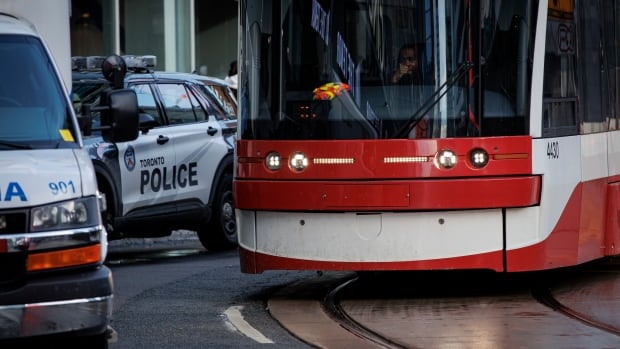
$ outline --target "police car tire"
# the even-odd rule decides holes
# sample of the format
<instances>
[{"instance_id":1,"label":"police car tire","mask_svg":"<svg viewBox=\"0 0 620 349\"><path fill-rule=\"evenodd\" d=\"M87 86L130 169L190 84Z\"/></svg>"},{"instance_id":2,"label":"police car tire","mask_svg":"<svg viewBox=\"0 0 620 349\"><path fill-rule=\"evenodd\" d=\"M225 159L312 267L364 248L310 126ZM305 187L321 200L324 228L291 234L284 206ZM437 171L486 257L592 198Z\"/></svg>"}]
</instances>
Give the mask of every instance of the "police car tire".
<instances>
[{"instance_id":1,"label":"police car tire","mask_svg":"<svg viewBox=\"0 0 620 349\"><path fill-rule=\"evenodd\" d=\"M237 233L233 202L232 181L232 174L228 173L224 173L220 179L212 206L212 215L211 219L206 226L198 230L197 234L203 246L210 251L221 251L236 248L237 244Z\"/></svg>"}]
</instances>

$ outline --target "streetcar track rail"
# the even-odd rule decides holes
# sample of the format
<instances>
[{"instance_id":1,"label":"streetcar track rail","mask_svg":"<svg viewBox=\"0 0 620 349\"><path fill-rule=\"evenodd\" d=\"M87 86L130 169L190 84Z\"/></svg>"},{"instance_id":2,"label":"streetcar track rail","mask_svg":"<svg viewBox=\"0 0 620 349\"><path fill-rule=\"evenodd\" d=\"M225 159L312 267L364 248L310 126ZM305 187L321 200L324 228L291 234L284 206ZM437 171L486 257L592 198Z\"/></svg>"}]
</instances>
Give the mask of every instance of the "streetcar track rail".
<instances>
[{"instance_id":1,"label":"streetcar track rail","mask_svg":"<svg viewBox=\"0 0 620 349\"><path fill-rule=\"evenodd\" d=\"M339 285L328 293L321 304L322 308L328 316L346 330L363 339L376 344L387 349L412 349L412 346L406 346L379 334L362 325L349 316L346 312L340 305L339 293L345 288L359 279L357 278L353 278Z\"/></svg>"},{"instance_id":2,"label":"streetcar track rail","mask_svg":"<svg viewBox=\"0 0 620 349\"><path fill-rule=\"evenodd\" d=\"M549 287L534 287L532 290L532 296L540 303L568 317L572 318L592 327L602 330L615 335L620 336L620 328L594 319L590 316L584 314L564 305L555 298L551 293Z\"/></svg>"},{"instance_id":3,"label":"streetcar track rail","mask_svg":"<svg viewBox=\"0 0 620 349\"><path fill-rule=\"evenodd\" d=\"M342 296L347 293L349 288L353 288L355 283L361 281L359 276L345 281L329 290L321 302L321 306L326 315L347 331L364 340L375 344L383 348L390 349L419 348L411 343L406 345L379 333L367 327L354 319L341 305ZM620 336L620 327L614 325L606 322L598 320L593 316L570 307L564 304L553 295L547 279L547 282L536 282L530 286L530 294L535 301L561 315L570 318L593 328L604 331L616 336Z\"/></svg>"},{"instance_id":4,"label":"streetcar track rail","mask_svg":"<svg viewBox=\"0 0 620 349\"><path fill-rule=\"evenodd\" d=\"M467 347L476 347L481 343L493 343L502 347L516 347L550 341L559 347L617 347L620 325L617 316L620 298L616 291L620 283L620 260L611 260L610 263L589 265L550 272L518 274L514 275L481 273L409 273L402 275L380 273L349 275L340 273L325 275L297 283L285 290L269 303L269 310L288 330L309 344L321 348L339 348L346 347L395 349L433 347L440 342L460 343ZM506 334L503 329L513 327L522 332L531 327L528 338ZM488 334L494 331L493 321L499 321L497 336L489 339ZM446 326L454 330L445 334L436 331ZM481 328L475 326L477 319L486 319ZM464 334L463 338L456 338L457 333ZM440 312L445 305L446 312Z\"/></svg>"}]
</instances>

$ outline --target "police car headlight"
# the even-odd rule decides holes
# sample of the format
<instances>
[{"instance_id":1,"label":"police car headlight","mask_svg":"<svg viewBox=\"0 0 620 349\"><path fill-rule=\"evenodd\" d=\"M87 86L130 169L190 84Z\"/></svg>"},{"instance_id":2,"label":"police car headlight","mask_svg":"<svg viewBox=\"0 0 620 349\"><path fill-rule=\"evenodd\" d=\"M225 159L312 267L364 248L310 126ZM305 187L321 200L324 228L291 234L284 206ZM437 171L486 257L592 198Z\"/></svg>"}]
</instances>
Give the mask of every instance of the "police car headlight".
<instances>
[{"instance_id":1,"label":"police car headlight","mask_svg":"<svg viewBox=\"0 0 620 349\"><path fill-rule=\"evenodd\" d=\"M47 230L58 230L84 227L97 225L99 221L99 211L96 197L88 197L37 207L32 209L30 227L32 232Z\"/></svg>"}]
</instances>

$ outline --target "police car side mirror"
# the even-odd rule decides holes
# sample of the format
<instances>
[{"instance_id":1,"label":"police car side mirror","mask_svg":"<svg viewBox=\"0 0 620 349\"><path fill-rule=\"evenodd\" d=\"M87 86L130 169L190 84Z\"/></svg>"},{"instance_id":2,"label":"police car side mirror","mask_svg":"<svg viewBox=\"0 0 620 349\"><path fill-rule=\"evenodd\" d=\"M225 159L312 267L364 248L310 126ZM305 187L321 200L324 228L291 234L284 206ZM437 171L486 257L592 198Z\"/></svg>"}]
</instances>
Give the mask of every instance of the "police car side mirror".
<instances>
[{"instance_id":1,"label":"police car side mirror","mask_svg":"<svg viewBox=\"0 0 620 349\"><path fill-rule=\"evenodd\" d=\"M149 130L155 127L160 126L159 122L150 114L146 113L140 113L139 118L139 126L140 130L143 134L147 134Z\"/></svg>"},{"instance_id":2,"label":"police car side mirror","mask_svg":"<svg viewBox=\"0 0 620 349\"><path fill-rule=\"evenodd\" d=\"M107 90L102 93L101 98L101 106L97 109L101 108L101 126L103 141L110 142L122 142L135 140L138 136L139 126L139 113L137 101L137 97L134 90L128 89L117 89L115 90Z\"/></svg>"}]
</instances>

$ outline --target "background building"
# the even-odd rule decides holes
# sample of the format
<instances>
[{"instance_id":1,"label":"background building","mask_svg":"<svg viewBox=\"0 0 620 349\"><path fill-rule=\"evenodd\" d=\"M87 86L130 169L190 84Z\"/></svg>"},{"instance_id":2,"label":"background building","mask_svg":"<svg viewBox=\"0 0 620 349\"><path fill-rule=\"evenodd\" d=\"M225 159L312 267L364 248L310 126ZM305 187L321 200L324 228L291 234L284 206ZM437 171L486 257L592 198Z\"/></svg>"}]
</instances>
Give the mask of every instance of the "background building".
<instances>
[{"instance_id":1,"label":"background building","mask_svg":"<svg viewBox=\"0 0 620 349\"><path fill-rule=\"evenodd\" d=\"M188 72L197 71L203 74L224 78L227 74L230 62L237 58L238 26L238 1L232 0L72 0L71 9L71 44L73 56L86 55L133 54L137 55L148 54L157 56L157 70Z\"/></svg>"}]
</instances>

